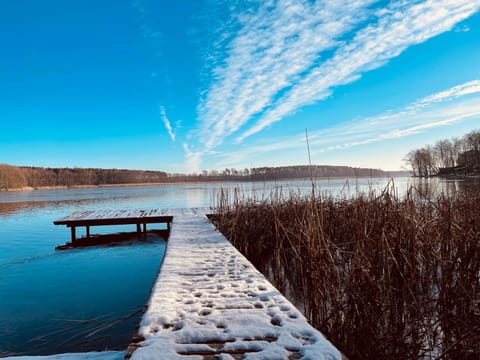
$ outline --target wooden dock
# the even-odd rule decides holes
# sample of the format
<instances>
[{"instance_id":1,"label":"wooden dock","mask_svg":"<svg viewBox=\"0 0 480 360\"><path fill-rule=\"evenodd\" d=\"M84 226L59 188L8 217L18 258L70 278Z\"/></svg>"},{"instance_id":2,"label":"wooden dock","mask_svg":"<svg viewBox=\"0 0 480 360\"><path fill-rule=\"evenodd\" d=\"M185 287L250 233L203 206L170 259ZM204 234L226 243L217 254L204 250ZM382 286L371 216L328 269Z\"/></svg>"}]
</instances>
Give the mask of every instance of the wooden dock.
<instances>
[{"instance_id":1,"label":"wooden dock","mask_svg":"<svg viewBox=\"0 0 480 360\"><path fill-rule=\"evenodd\" d=\"M71 229L71 240L72 244L77 243L76 230L77 227L86 227L86 239L90 238L90 227L95 226L120 225L136 225L136 232L139 234L147 232L147 224L158 223L166 223L169 231L173 217L165 214L161 209L150 209L146 210L84 210L74 212L58 220L54 221L54 225L65 225Z\"/></svg>"},{"instance_id":2,"label":"wooden dock","mask_svg":"<svg viewBox=\"0 0 480 360\"><path fill-rule=\"evenodd\" d=\"M212 360L217 359L231 360L238 359L299 360L342 360L341 354L321 333L311 326L300 312L237 250L218 232L202 210L188 209L171 210L173 222L165 256L150 296L146 311L125 357L132 360L161 359L169 360L178 359Z\"/></svg>"},{"instance_id":3,"label":"wooden dock","mask_svg":"<svg viewBox=\"0 0 480 360\"><path fill-rule=\"evenodd\" d=\"M125 359L138 360L162 359L167 360L212 360L216 359L231 360L283 360L342 360L341 353L317 330L310 325L302 314L221 234L207 218L205 209L176 209L168 211L154 209L150 210L127 210L77 211L53 223L57 225L65 225L72 229L72 242L76 240L75 227L85 226L89 237L89 226L135 224L138 232L146 232L146 225L152 223L166 223L171 232L164 258L144 313L130 345L125 353Z\"/></svg>"}]
</instances>

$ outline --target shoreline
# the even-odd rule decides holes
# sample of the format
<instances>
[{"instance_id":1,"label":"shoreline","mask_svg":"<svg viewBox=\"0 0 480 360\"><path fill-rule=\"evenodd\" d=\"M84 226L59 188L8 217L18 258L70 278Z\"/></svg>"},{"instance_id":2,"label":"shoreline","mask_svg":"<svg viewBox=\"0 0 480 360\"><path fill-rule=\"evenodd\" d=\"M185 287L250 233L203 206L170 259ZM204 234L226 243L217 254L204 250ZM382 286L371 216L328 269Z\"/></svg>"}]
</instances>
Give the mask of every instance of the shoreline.
<instances>
[{"instance_id":1,"label":"shoreline","mask_svg":"<svg viewBox=\"0 0 480 360\"><path fill-rule=\"evenodd\" d=\"M471 180L480 179L480 174L461 175L456 175L451 174L447 175L440 175L434 176L442 179L453 180Z\"/></svg>"},{"instance_id":2,"label":"shoreline","mask_svg":"<svg viewBox=\"0 0 480 360\"><path fill-rule=\"evenodd\" d=\"M0 192L22 192L44 190L61 190L78 189L101 188L124 187L140 187L172 185L184 185L193 184L191 185L206 184L233 183L254 183L288 181L312 181L308 178L285 178L287 179L265 180L255 180L251 179L247 180L211 180L179 181L156 182L146 183L128 183L110 184L88 185L75 185L39 186L37 187L27 186L19 188L1 189ZM367 178L374 179L408 177L412 177L405 175L392 175L390 176L376 176L372 177L362 176L357 177L353 176L346 176L318 177L314 179L314 181L319 180L332 179L330 180L340 179L344 179L348 180L353 179L363 179Z\"/></svg>"}]
</instances>

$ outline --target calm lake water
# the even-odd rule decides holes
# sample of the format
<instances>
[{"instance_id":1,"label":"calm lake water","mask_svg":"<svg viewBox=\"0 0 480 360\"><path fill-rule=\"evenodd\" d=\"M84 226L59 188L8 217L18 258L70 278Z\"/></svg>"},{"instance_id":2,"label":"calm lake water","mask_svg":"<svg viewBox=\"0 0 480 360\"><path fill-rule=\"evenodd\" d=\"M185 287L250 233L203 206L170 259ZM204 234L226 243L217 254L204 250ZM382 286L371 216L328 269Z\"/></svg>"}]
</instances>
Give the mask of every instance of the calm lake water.
<instances>
[{"instance_id":1,"label":"calm lake water","mask_svg":"<svg viewBox=\"0 0 480 360\"><path fill-rule=\"evenodd\" d=\"M214 205L220 188L232 189L238 187L247 195L259 198L266 196L278 185L285 191L306 192L312 191L310 181L265 182L264 183L171 185L143 187L121 187L0 193L0 355L47 354L96 350L124 350L130 342L136 324L141 316L140 311L148 299L151 287L161 263L166 245L164 240L151 236L148 242L114 247L95 247L55 252L54 247L69 241L70 233L66 226L53 226L53 221L77 210L92 209L129 209L209 207ZM337 196L345 196L374 189L378 191L386 186L388 179L331 179L316 181L318 190ZM465 184L460 181L442 181L434 179L415 183L418 188L431 191L458 191ZM111 233L121 231L134 231L133 227L92 227L92 233ZM395 178L394 183L400 196L414 180L409 178Z\"/></svg>"}]
</instances>

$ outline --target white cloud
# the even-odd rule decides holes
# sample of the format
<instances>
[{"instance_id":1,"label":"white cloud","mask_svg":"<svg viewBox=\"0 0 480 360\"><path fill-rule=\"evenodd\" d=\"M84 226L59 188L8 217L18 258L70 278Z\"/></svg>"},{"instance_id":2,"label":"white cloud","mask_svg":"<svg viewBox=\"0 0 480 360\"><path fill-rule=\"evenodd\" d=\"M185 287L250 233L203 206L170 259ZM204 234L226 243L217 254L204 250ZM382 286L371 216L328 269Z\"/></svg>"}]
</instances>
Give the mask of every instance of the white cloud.
<instances>
[{"instance_id":1,"label":"white cloud","mask_svg":"<svg viewBox=\"0 0 480 360\"><path fill-rule=\"evenodd\" d=\"M421 99L403 108L390 111L375 116L352 121L318 131L309 131L309 141L313 156L329 152L405 137L425 132L436 128L453 125L469 119L480 118L480 89L475 90L479 80L474 80ZM300 155L306 153L305 135L302 133L287 137L270 139L268 143L263 143L242 148L234 153L224 153L217 155L220 162L219 166L245 164L255 155L272 153L283 154L288 153ZM304 162L302 157L300 162Z\"/></svg>"},{"instance_id":2,"label":"white cloud","mask_svg":"<svg viewBox=\"0 0 480 360\"><path fill-rule=\"evenodd\" d=\"M358 79L367 71L380 67L412 45L420 44L437 35L450 30L479 9L480 0L439 0L390 2L386 7L381 8L372 0L354 0L322 2L312 2L308 0L280 0L261 2L258 7L237 15L238 23L229 29L222 29L227 36L226 55L212 66L211 81L198 106L199 127L192 133L200 151L194 154L207 154L227 141L232 142L233 136L239 148L244 140L303 107L328 97L337 86L348 84ZM439 98L461 96L476 90L477 84L464 84L464 88L450 89L451 94L436 94ZM357 130L351 136L366 139L362 131L369 132L366 128ZM425 105L419 103L411 106L421 107ZM422 99L428 103L436 99ZM383 121L381 117L371 121Z\"/></svg>"},{"instance_id":3,"label":"white cloud","mask_svg":"<svg viewBox=\"0 0 480 360\"><path fill-rule=\"evenodd\" d=\"M193 151L188 145L189 144L184 143L183 146L184 151L185 155L185 166L186 170L190 173L197 173L199 172L201 167L201 163L202 153L197 151Z\"/></svg>"},{"instance_id":4,"label":"white cloud","mask_svg":"<svg viewBox=\"0 0 480 360\"><path fill-rule=\"evenodd\" d=\"M440 92L431 96L429 96L417 102L416 106L423 106L430 103L454 99L455 98L466 95L480 92L480 80L474 80L469 82L459 85L445 91Z\"/></svg>"},{"instance_id":5,"label":"white cloud","mask_svg":"<svg viewBox=\"0 0 480 360\"><path fill-rule=\"evenodd\" d=\"M166 111L164 106L160 106L159 110L160 114L160 116L165 126L172 141L175 141L175 133L173 132L171 124L166 114Z\"/></svg>"},{"instance_id":6,"label":"white cloud","mask_svg":"<svg viewBox=\"0 0 480 360\"><path fill-rule=\"evenodd\" d=\"M462 25L464 26L459 26L454 28L454 31L457 32L469 32L470 30L470 28L466 25Z\"/></svg>"},{"instance_id":7,"label":"white cloud","mask_svg":"<svg viewBox=\"0 0 480 360\"><path fill-rule=\"evenodd\" d=\"M352 82L360 77L363 72L377 68L381 66L390 59L397 56L408 47L425 41L432 37L449 30L457 23L473 14L480 6L480 1L436 0L412 5L406 1L402 6L395 5L380 18L376 24L368 26L358 31L352 41L343 46L336 51L332 58L322 63L299 81L289 92L276 101L275 105L260 117L256 124L239 136L237 141L242 141L246 138L262 130L303 106L325 98L330 95L333 87Z\"/></svg>"},{"instance_id":8,"label":"white cloud","mask_svg":"<svg viewBox=\"0 0 480 360\"><path fill-rule=\"evenodd\" d=\"M413 135L431 129L455 124L468 119L480 117L480 96L476 96L452 101L446 97L443 101L432 102L422 107L416 106L418 102L399 110L372 117L350 122L342 125L326 129L312 134L310 144L318 150L329 151L329 143L344 148Z\"/></svg>"},{"instance_id":9,"label":"white cloud","mask_svg":"<svg viewBox=\"0 0 480 360\"><path fill-rule=\"evenodd\" d=\"M340 42L339 38L356 26L366 17L366 8L372 0L356 1L312 3L308 1L281 0L275 6L266 1L255 14L242 16L241 21L243 26L229 46L229 51L224 65L216 68L214 76L216 80L208 90L198 109L202 128L203 141L206 148L212 148L220 144L224 138L238 130L256 115L271 105L278 94L291 86L318 61L323 52L339 46Z\"/></svg>"}]
</instances>

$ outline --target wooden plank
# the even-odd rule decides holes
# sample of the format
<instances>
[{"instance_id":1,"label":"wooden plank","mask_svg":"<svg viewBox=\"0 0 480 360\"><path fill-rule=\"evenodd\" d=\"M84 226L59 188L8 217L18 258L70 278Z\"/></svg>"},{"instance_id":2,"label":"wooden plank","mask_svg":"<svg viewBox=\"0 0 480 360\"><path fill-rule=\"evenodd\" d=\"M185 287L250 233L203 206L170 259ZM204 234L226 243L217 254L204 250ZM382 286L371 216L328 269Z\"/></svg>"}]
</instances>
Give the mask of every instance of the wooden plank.
<instances>
[{"instance_id":1,"label":"wooden plank","mask_svg":"<svg viewBox=\"0 0 480 360\"><path fill-rule=\"evenodd\" d=\"M126 224L168 223L172 222L173 216L162 215L158 209L151 209L149 210L87 210L74 212L58 220L54 221L54 225L65 225L69 227L84 226L117 225Z\"/></svg>"},{"instance_id":2,"label":"wooden plank","mask_svg":"<svg viewBox=\"0 0 480 360\"><path fill-rule=\"evenodd\" d=\"M90 229L91 226L119 225L136 225L136 230L139 235L147 232L147 224L162 223L166 223L168 232L171 228L171 224L173 220L173 216L169 215L164 215L163 211L158 209L140 210L114 210L105 209L101 210L86 210L76 211L64 217L54 221L54 225L64 225L71 228L71 243L80 241L76 236L76 228L80 226L85 226L86 230L86 239L91 238Z\"/></svg>"},{"instance_id":3,"label":"wooden plank","mask_svg":"<svg viewBox=\"0 0 480 360\"><path fill-rule=\"evenodd\" d=\"M155 217L152 217L140 219L141 218L120 218L114 219L110 218L106 219L84 219L72 221L67 221L65 222L61 221L57 221L53 223L56 225L65 225L69 227L74 226L92 226L115 225L142 224L144 223L148 224L157 223L169 223L173 220L171 216L159 216Z\"/></svg>"},{"instance_id":4,"label":"wooden plank","mask_svg":"<svg viewBox=\"0 0 480 360\"><path fill-rule=\"evenodd\" d=\"M68 222L77 221L83 221L105 219L128 219L161 218L166 216L161 214L157 211L129 211L121 210L117 211L107 210L108 211L102 210L104 211L90 211L74 212L69 215L54 221L55 224L60 224Z\"/></svg>"}]
</instances>

